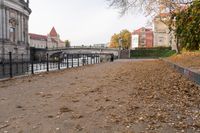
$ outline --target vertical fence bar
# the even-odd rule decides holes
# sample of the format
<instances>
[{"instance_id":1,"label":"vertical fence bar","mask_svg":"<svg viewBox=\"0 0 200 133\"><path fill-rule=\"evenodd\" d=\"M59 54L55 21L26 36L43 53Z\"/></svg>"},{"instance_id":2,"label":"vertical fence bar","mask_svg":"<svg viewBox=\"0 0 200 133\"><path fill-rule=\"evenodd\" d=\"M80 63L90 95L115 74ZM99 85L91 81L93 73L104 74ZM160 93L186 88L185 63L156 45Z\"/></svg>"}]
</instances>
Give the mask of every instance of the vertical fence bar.
<instances>
[{"instance_id":1,"label":"vertical fence bar","mask_svg":"<svg viewBox=\"0 0 200 133\"><path fill-rule=\"evenodd\" d=\"M88 54L86 54L87 60L87 66L89 63L88 61L89 57L88 59Z\"/></svg>"},{"instance_id":2,"label":"vertical fence bar","mask_svg":"<svg viewBox=\"0 0 200 133\"><path fill-rule=\"evenodd\" d=\"M84 53L83 57L84 55L84 67L86 64L86 55Z\"/></svg>"},{"instance_id":3,"label":"vertical fence bar","mask_svg":"<svg viewBox=\"0 0 200 133\"><path fill-rule=\"evenodd\" d=\"M12 54L13 53L9 52L9 63L10 71L9 75L10 73L10 78L14 77L13 76L12 67L12 62L13 64L12 59Z\"/></svg>"},{"instance_id":4,"label":"vertical fence bar","mask_svg":"<svg viewBox=\"0 0 200 133\"><path fill-rule=\"evenodd\" d=\"M98 63L97 60L97 54L95 55L96 57L96 65Z\"/></svg>"},{"instance_id":5,"label":"vertical fence bar","mask_svg":"<svg viewBox=\"0 0 200 133\"><path fill-rule=\"evenodd\" d=\"M26 68L26 72L29 72L29 65L30 65L31 56L29 59L27 59L27 57L26 56L28 56L27 54L25 57L26 57L25 59L25 65L27 66L25 67ZM28 60L29 60L29 61Z\"/></svg>"},{"instance_id":6,"label":"vertical fence bar","mask_svg":"<svg viewBox=\"0 0 200 133\"><path fill-rule=\"evenodd\" d=\"M67 53L67 68L69 68L69 55Z\"/></svg>"},{"instance_id":7,"label":"vertical fence bar","mask_svg":"<svg viewBox=\"0 0 200 133\"><path fill-rule=\"evenodd\" d=\"M94 64L96 64L96 54L94 54Z\"/></svg>"},{"instance_id":8,"label":"vertical fence bar","mask_svg":"<svg viewBox=\"0 0 200 133\"><path fill-rule=\"evenodd\" d=\"M19 64L18 55L16 55L17 59L16 57L16 71L17 75L19 72L18 71L19 67L18 66Z\"/></svg>"},{"instance_id":9,"label":"vertical fence bar","mask_svg":"<svg viewBox=\"0 0 200 133\"><path fill-rule=\"evenodd\" d=\"M77 64L79 68L79 57L80 57L78 53L77 57L78 59Z\"/></svg>"},{"instance_id":10,"label":"vertical fence bar","mask_svg":"<svg viewBox=\"0 0 200 133\"><path fill-rule=\"evenodd\" d=\"M24 62L23 59L23 53L22 55L22 60L21 64L22 68L22 74L24 72L23 67L24 66L23 63Z\"/></svg>"},{"instance_id":11,"label":"vertical fence bar","mask_svg":"<svg viewBox=\"0 0 200 133\"><path fill-rule=\"evenodd\" d=\"M73 69L74 63L73 58L74 60L73 55L72 53L71 57L72 55L71 59L72 57L71 65Z\"/></svg>"},{"instance_id":12,"label":"vertical fence bar","mask_svg":"<svg viewBox=\"0 0 200 133\"><path fill-rule=\"evenodd\" d=\"M90 54L90 64L92 64L92 54Z\"/></svg>"},{"instance_id":13,"label":"vertical fence bar","mask_svg":"<svg viewBox=\"0 0 200 133\"><path fill-rule=\"evenodd\" d=\"M34 74L34 63L32 58L31 61L31 74Z\"/></svg>"},{"instance_id":14,"label":"vertical fence bar","mask_svg":"<svg viewBox=\"0 0 200 133\"><path fill-rule=\"evenodd\" d=\"M96 64L96 54L94 54L94 64Z\"/></svg>"},{"instance_id":15,"label":"vertical fence bar","mask_svg":"<svg viewBox=\"0 0 200 133\"><path fill-rule=\"evenodd\" d=\"M47 64L46 63L47 66L47 72L49 72L49 54L47 52L47 58L46 56L47 60L47 63L46 61Z\"/></svg>"},{"instance_id":16,"label":"vertical fence bar","mask_svg":"<svg viewBox=\"0 0 200 133\"><path fill-rule=\"evenodd\" d=\"M101 63L101 57L99 53L99 63Z\"/></svg>"},{"instance_id":17,"label":"vertical fence bar","mask_svg":"<svg viewBox=\"0 0 200 133\"><path fill-rule=\"evenodd\" d=\"M58 58L58 70L60 70L60 55Z\"/></svg>"},{"instance_id":18,"label":"vertical fence bar","mask_svg":"<svg viewBox=\"0 0 200 133\"><path fill-rule=\"evenodd\" d=\"M102 62L101 55L100 54L99 61L101 64Z\"/></svg>"},{"instance_id":19,"label":"vertical fence bar","mask_svg":"<svg viewBox=\"0 0 200 133\"><path fill-rule=\"evenodd\" d=\"M95 53L93 56L93 64L95 64Z\"/></svg>"},{"instance_id":20,"label":"vertical fence bar","mask_svg":"<svg viewBox=\"0 0 200 133\"><path fill-rule=\"evenodd\" d=\"M5 75L5 65L4 60L2 63L3 75L4 77Z\"/></svg>"},{"instance_id":21,"label":"vertical fence bar","mask_svg":"<svg viewBox=\"0 0 200 133\"><path fill-rule=\"evenodd\" d=\"M83 66L85 66L85 55L83 53L83 60L82 63L83 61Z\"/></svg>"},{"instance_id":22,"label":"vertical fence bar","mask_svg":"<svg viewBox=\"0 0 200 133\"><path fill-rule=\"evenodd\" d=\"M95 64L95 55L93 55L93 64Z\"/></svg>"},{"instance_id":23,"label":"vertical fence bar","mask_svg":"<svg viewBox=\"0 0 200 133\"><path fill-rule=\"evenodd\" d=\"M2 63L3 66L2 67L3 71L2 69L3 73L3 76L5 76L5 60L3 58Z\"/></svg>"},{"instance_id":24,"label":"vertical fence bar","mask_svg":"<svg viewBox=\"0 0 200 133\"><path fill-rule=\"evenodd\" d=\"M99 57L98 59L99 55L98 53L97 58L97 64L99 64Z\"/></svg>"}]
</instances>

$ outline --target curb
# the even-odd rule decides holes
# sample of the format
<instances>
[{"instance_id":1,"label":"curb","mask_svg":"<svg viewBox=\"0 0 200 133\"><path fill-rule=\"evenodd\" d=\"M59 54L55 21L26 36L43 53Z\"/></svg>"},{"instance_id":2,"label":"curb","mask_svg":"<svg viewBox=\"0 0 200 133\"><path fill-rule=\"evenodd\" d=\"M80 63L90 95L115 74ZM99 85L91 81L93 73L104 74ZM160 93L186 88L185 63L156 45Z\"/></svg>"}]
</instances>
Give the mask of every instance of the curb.
<instances>
[{"instance_id":1,"label":"curb","mask_svg":"<svg viewBox=\"0 0 200 133\"><path fill-rule=\"evenodd\" d=\"M188 68L183 67L172 62L165 59L161 59L168 64L174 69L178 72L180 73L189 79L195 82L199 85L200 85L200 74L195 72L192 70L191 70Z\"/></svg>"}]
</instances>

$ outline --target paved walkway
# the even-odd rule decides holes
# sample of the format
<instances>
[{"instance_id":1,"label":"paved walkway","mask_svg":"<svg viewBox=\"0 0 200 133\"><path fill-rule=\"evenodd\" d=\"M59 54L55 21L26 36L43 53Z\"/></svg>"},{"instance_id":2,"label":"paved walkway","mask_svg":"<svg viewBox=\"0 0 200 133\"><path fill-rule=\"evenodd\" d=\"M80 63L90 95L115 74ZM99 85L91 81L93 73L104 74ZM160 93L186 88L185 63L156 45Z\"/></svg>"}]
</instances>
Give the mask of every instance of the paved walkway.
<instances>
[{"instance_id":1,"label":"paved walkway","mask_svg":"<svg viewBox=\"0 0 200 133\"><path fill-rule=\"evenodd\" d=\"M58 72L53 72L46 74L42 74L8 81L0 82L0 132L11 133L69 133L73 132L106 133L128 132L132 133L147 132L158 133L162 132L166 133L181 132L189 132L191 133L200 132L200 88L194 83L188 80L168 67L164 62L157 60L142 60L132 61L125 60L112 63L108 63L70 69Z\"/></svg>"}]
</instances>

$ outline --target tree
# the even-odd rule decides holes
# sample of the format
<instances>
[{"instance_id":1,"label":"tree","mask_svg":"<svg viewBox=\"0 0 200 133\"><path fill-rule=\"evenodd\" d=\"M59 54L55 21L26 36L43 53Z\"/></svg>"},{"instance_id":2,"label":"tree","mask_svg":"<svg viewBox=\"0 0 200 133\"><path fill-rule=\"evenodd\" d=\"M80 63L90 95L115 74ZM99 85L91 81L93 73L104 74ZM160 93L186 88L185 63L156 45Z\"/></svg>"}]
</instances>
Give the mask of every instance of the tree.
<instances>
[{"instance_id":1,"label":"tree","mask_svg":"<svg viewBox=\"0 0 200 133\"><path fill-rule=\"evenodd\" d=\"M65 47L70 47L70 43L71 44L69 40L66 40L65 43Z\"/></svg>"},{"instance_id":2,"label":"tree","mask_svg":"<svg viewBox=\"0 0 200 133\"><path fill-rule=\"evenodd\" d=\"M172 19L176 19L176 20L173 24L173 25L175 28L175 34L176 38L178 38L180 42L182 48L184 48L188 50L199 50L200 46L200 2L199 0L195 0L192 5L185 9L180 11L181 12L176 12L172 15Z\"/></svg>"},{"instance_id":3,"label":"tree","mask_svg":"<svg viewBox=\"0 0 200 133\"><path fill-rule=\"evenodd\" d=\"M120 33L120 35L122 39L122 48L125 49L129 49L131 46L131 32L130 32L127 30L122 30Z\"/></svg>"},{"instance_id":4,"label":"tree","mask_svg":"<svg viewBox=\"0 0 200 133\"><path fill-rule=\"evenodd\" d=\"M110 46L108 47L115 48L119 48L119 39L121 39L122 43L122 48L125 49L129 49L131 45L131 32L130 32L127 30L123 30L118 34L114 34L111 38Z\"/></svg>"},{"instance_id":5,"label":"tree","mask_svg":"<svg viewBox=\"0 0 200 133\"><path fill-rule=\"evenodd\" d=\"M133 9L137 9L135 10L141 9L146 13L149 15L152 14L158 14L158 12L166 10L165 11L177 10L175 9L177 9L184 5L189 5L193 3L193 0L107 0L112 8L113 7L120 9L120 13L123 15L124 14L130 10Z\"/></svg>"},{"instance_id":6,"label":"tree","mask_svg":"<svg viewBox=\"0 0 200 133\"><path fill-rule=\"evenodd\" d=\"M194 1L199 1L197 0L107 0L110 2L110 6L113 7L120 9L121 16L122 15L123 15L127 12L132 9L136 9L137 10L139 9L149 16L155 17L157 15L159 16L160 13L168 13L168 15L167 17L163 17L160 15L160 21L167 25L170 30L170 32L174 33L176 30L176 26L171 23L174 23L174 18L172 18L174 12L179 13L183 7L187 7L193 4ZM177 51L179 54L179 47L178 49L179 41L179 37L178 35L176 36L177 42Z\"/></svg>"},{"instance_id":7,"label":"tree","mask_svg":"<svg viewBox=\"0 0 200 133\"><path fill-rule=\"evenodd\" d=\"M119 35L117 34L115 34L111 37L110 46L108 47L113 48L118 48L119 46Z\"/></svg>"}]
</instances>

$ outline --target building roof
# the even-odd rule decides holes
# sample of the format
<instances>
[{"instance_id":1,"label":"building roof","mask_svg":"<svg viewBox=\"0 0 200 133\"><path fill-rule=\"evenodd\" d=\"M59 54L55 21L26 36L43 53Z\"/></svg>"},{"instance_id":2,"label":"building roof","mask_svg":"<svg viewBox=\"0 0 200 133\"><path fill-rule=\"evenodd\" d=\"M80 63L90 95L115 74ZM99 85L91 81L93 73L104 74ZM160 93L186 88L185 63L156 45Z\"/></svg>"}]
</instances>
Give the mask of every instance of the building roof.
<instances>
[{"instance_id":1,"label":"building roof","mask_svg":"<svg viewBox=\"0 0 200 133\"><path fill-rule=\"evenodd\" d=\"M145 31L146 32L152 32L152 29L143 27L140 28L132 32L134 33L131 34L140 34L138 33L142 32L143 28Z\"/></svg>"},{"instance_id":2,"label":"building roof","mask_svg":"<svg viewBox=\"0 0 200 133\"><path fill-rule=\"evenodd\" d=\"M50 36L53 37L57 37L58 35L54 27L53 27L50 32Z\"/></svg>"},{"instance_id":3,"label":"building roof","mask_svg":"<svg viewBox=\"0 0 200 133\"><path fill-rule=\"evenodd\" d=\"M50 40L54 43L60 44L58 43L64 43L64 41L63 41L59 38L58 34L55 29L54 27L53 27L48 35L38 35L40 34L29 33L30 39L38 40L42 40L47 41L48 39L52 39Z\"/></svg>"},{"instance_id":4,"label":"building roof","mask_svg":"<svg viewBox=\"0 0 200 133\"><path fill-rule=\"evenodd\" d=\"M43 35L36 34L32 33L29 33L30 38L36 40L47 40L47 36Z\"/></svg>"}]
</instances>

